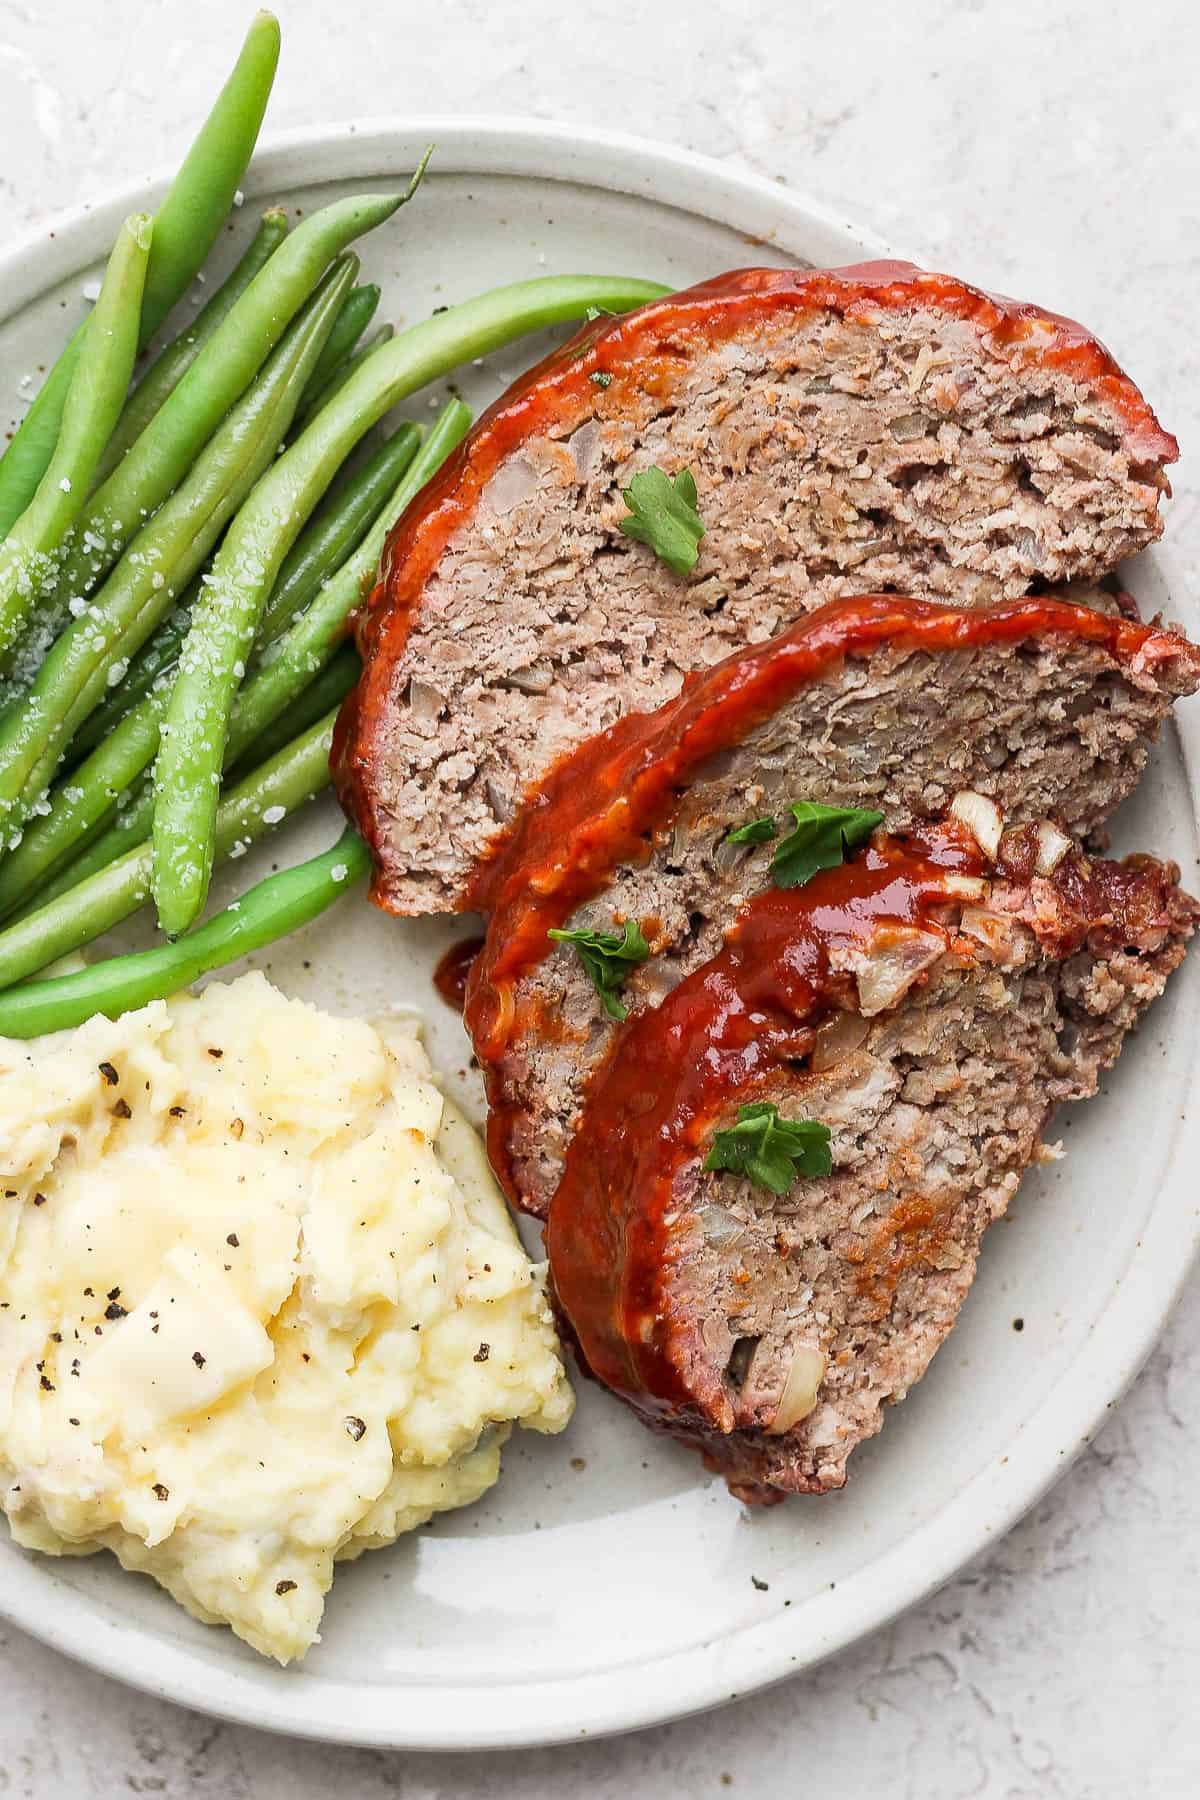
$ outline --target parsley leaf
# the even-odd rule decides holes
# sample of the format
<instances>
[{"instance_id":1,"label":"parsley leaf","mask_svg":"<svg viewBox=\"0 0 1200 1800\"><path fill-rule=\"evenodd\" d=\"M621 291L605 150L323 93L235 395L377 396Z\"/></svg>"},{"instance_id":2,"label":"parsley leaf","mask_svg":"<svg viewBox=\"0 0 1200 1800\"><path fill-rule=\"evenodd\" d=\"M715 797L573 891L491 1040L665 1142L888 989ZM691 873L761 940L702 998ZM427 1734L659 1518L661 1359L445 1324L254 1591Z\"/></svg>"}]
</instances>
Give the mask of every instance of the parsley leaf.
<instances>
[{"instance_id":1,"label":"parsley leaf","mask_svg":"<svg viewBox=\"0 0 1200 1800\"><path fill-rule=\"evenodd\" d=\"M770 817L760 817L726 834L725 842L732 843L760 844L771 840L776 836L777 828L775 820Z\"/></svg>"},{"instance_id":2,"label":"parsley leaf","mask_svg":"<svg viewBox=\"0 0 1200 1800\"><path fill-rule=\"evenodd\" d=\"M607 389L611 385L612 377L610 373L602 371L592 371L588 378L591 383L603 389Z\"/></svg>"},{"instance_id":3,"label":"parsley leaf","mask_svg":"<svg viewBox=\"0 0 1200 1800\"><path fill-rule=\"evenodd\" d=\"M882 821L883 813L852 808L836 808L808 801L791 804L795 829L781 840L772 860L772 873L777 886L788 888L803 885L818 871L837 867L843 863L846 853L865 844L873 831Z\"/></svg>"},{"instance_id":4,"label":"parsley leaf","mask_svg":"<svg viewBox=\"0 0 1200 1800\"><path fill-rule=\"evenodd\" d=\"M660 559L681 576L688 574L697 562L699 541L705 534L705 527L696 509L697 491L693 476L685 468L672 479L655 466L631 477L630 485L621 492L630 512L619 521L620 529L627 535L648 545Z\"/></svg>"},{"instance_id":5,"label":"parsley leaf","mask_svg":"<svg viewBox=\"0 0 1200 1800\"><path fill-rule=\"evenodd\" d=\"M619 316L613 309L593 304L588 306L585 312L585 321L589 323L603 317L613 318Z\"/></svg>"},{"instance_id":6,"label":"parsley leaf","mask_svg":"<svg viewBox=\"0 0 1200 1800\"><path fill-rule=\"evenodd\" d=\"M573 945L609 1016L618 1021L625 1021L627 1009L618 997L618 990L631 969L649 957L649 947L637 922L627 919L621 934L599 932L587 929L568 931L550 929L547 934L551 939Z\"/></svg>"},{"instance_id":7,"label":"parsley leaf","mask_svg":"<svg viewBox=\"0 0 1200 1800\"><path fill-rule=\"evenodd\" d=\"M713 1146L703 1164L706 1171L733 1171L778 1194L787 1193L799 1175L811 1177L831 1174L832 1167L830 1127L812 1119L782 1120L774 1103L756 1103L740 1106L736 1125L714 1134Z\"/></svg>"}]
</instances>

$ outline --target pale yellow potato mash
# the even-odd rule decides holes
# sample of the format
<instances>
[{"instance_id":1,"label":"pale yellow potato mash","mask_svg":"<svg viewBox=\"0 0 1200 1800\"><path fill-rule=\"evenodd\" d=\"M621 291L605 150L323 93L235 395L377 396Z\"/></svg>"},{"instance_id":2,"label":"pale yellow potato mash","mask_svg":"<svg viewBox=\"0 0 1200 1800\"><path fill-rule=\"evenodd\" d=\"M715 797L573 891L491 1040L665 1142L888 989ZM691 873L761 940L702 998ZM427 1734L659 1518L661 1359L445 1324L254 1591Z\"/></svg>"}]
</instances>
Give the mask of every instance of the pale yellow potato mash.
<instances>
[{"instance_id":1,"label":"pale yellow potato mash","mask_svg":"<svg viewBox=\"0 0 1200 1800\"><path fill-rule=\"evenodd\" d=\"M58 1555L111 1549L127 1568L148 1572L200 1620L227 1623L255 1649L288 1662L315 1642L335 1561L388 1543L442 1511L472 1503L498 1479L501 1447L515 1422L549 1433L564 1427L573 1405L545 1292L545 1271L523 1252L474 1133L440 1095L413 1027L328 1017L254 975L31 1043L0 1040L0 1498L18 1543Z\"/></svg>"}]
</instances>

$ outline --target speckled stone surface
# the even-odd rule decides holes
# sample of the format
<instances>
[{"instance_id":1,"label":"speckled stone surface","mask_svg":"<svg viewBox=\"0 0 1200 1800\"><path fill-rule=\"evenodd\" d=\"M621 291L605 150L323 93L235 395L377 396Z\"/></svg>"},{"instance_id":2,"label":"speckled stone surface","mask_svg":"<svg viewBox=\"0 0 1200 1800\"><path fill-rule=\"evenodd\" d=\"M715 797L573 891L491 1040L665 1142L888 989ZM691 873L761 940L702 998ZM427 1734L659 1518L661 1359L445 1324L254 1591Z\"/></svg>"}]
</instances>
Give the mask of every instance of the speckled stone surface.
<instances>
[{"instance_id":1,"label":"speckled stone surface","mask_svg":"<svg viewBox=\"0 0 1200 1800\"><path fill-rule=\"evenodd\" d=\"M1200 442L1200 99L1200 11L1192 1L872 0L852 8L833 0L656 0L636 8L574 8L555 0L391 0L281 0L286 54L271 117L273 127L407 110L505 111L627 129L695 148L811 192L933 263L1088 320L1130 368L1189 451ZM1012 1535L925 1606L810 1676L712 1715L623 1740L541 1752L447 1757L324 1749L207 1721L116 1687L14 1632L0 1629L0 1797L164 1796L164 1800L290 1800L339 1792L358 1800L536 1800L794 1795L815 1784L842 1800L886 1794L894 1800L1124 1800L1144 1792L1168 1800L1200 1793L1200 1291L1194 1278L1145 1374L1081 1462ZM0 237L166 160L205 105L250 9L248 0L0 0ZM1200 575L1200 464L1191 455L1177 470L1168 533L1189 577Z\"/></svg>"}]
</instances>

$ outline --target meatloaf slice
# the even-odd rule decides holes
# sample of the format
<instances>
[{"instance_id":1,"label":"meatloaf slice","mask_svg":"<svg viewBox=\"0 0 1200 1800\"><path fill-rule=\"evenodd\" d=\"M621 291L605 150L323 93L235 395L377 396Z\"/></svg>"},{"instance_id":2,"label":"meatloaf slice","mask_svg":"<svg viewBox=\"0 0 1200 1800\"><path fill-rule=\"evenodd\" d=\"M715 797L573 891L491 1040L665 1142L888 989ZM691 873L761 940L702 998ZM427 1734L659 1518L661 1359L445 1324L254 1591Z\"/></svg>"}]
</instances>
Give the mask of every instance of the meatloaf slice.
<instances>
[{"instance_id":1,"label":"meatloaf slice","mask_svg":"<svg viewBox=\"0 0 1200 1800\"><path fill-rule=\"evenodd\" d=\"M792 799L881 810L890 829L905 832L943 814L963 788L999 802L1006 825L1049 819L1073 834L1087 834L1132 789L1171 697L1196 687L1200 653L1172 634L1060 602L1021 601L965 612L931 603L878 598L832 603L779 638L731 657L649 718L629 717L564 760L546 780L493 863L481 898L493 915L467 1013L489 1083L489 1150L515 1201L544 1215L590 1078L617 1030L572 948L547 942L548 927L609 932L626 920L638 921L654 955L626 977L621 999L633 1011L653 1004L717 950L743 899L764 885L774 843L729 842L729 832L762 815L784 816Z\"/></svg>"},{"instance_id":2,"label":"meatloaf slice","mask_svg":"<svg viewBox=\"0 0 1200 1800\"><path fill-rule=\"evenodd\" d=\"M1198 909L1175 885L1178 871L1147 858L1104 864L1067 850L1049 876L976 875L964 840L934 827L915 841L876 836L864 854L793 889L768 888L743 908L720 953L682 979L658 1005L631 1016L593 1080L549 1213L546 1241L558 1303L585 1365L651 1423L698 1448L740 1498L760 1502L841 1487L850 1450L881 1427L883 1405L904 1398L951 1329L973 1276L983 1229L1004 1212L1057 1104L1091 1095L1132 1024L1180 960ZM711 1167L718 1134L746 1121L743 1106L776 1107L779 1119L820 1121L830 1132L831 1173L780 1179Z\"/></svg>"},{"instance_id":3,"label":"meatloaf slice","mask_svg":"<svg viewBox=\"0 0 1200 1800\"><path fill-rule=\"evenodd\" d=\"M473 872L523 798L555 759L626 712L653 710L676 693L685 674L776 633L833 597L887 591L975 604L1104 573L1160 534L1158 507L1176 445L1105 350L1081 328L1033 307L992 298L956 280L892 262L838 271L743 270L588 329L509 391L396 529L358 635L367 670L341 717L334 764L343 801L377 855L376 900L398 913L460 909ZM684 580L620 530L623 486L647 466L693 471L706 530L694 572Z\"/></svg>"}]
</instances>

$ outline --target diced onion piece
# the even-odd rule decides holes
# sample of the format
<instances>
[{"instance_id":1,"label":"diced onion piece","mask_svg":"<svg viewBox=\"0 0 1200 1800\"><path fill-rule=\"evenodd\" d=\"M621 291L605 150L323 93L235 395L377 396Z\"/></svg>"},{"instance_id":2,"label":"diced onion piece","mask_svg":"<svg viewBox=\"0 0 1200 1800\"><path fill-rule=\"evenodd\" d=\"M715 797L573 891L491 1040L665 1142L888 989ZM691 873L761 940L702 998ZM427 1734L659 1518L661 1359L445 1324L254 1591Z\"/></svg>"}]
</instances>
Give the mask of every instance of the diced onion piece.
<instances>
[{"instance_id":1,"label":"diced onion piece","mask_svg":"<svg viewBox=\"0 0 1200 1800\"><path fill-rule=\"evenodd\" d=\"M995 860L1003 830L1003 819L1000 810L990 798L971 790L962 790L954 797L949 810L951 815L968 829L989 860Z\"/></svg>"},{"instance_id":2,"label":"diced onion piece","mask_svg":"<svg viewBox=\"0 0 1200 1800\"><path fill-rule=\"evenodd\" d=\"M532 497L537 489L538 475L532 463L527 457L516 455L501 463L498 473L488 482L481 496L483 511L502 517Z\"/></svg>"},{"instance_id":3,"label":"diced onion piece","mask_svg":"<svg viewBox=\"0 0 1200 1800\"><path fill-rule=\"evenodd\" d=\"M895 1004L924 970L944 953L947 945L942 934L909 927L885 927L876 931L855 972L861 1011L867 1019Z\"/></svg>"},{"instance_id":4,"label":"diced onion piece","mask_svg":"<svg viewBox=\"0 0 1200 1800\"><path fill-rule=\"evenodd\" d=\"M1027 935L1019 922L1010 914L1001 913L985 907L964 907L959 922L959 931L984 946L991 961L1002 967L1016 966L1023 958L1023 948Z\"/></svg>"},{"instance_id":5,"label":"diced onion piece","mask_svg":"<svg viewBox=\"0 0 1200 1800\"><path fill-rule=\"evenodd\" d=\"M746 1229L744 1222L726 1208L715 1204L709 1204L700 1208L696 1217L707 1245L723 1248L743 1237Z\"/></svg>"},{"instance_id":6,"label":"diced onion piece","mask_svg":"<svg viewBox=\"0 0 1200 1800\"><path fill-rule=\"evenodd\" d=\"M941 878L941 886L944 893L949 897L971 900L978 900L983 898L987 890L987 884L982 878L965 876L954 873L948 873Z\"/></svg>"},{"instance_id":7,"label":"diced onion piece","mask_svg":"<svg viewBox=\"0 0 1200 1800\"><path fill-rule=\"evenodd\" d=\"M774 1419L766 1429L770 1435L783 1435L812 1412L816 1404L817 1395L828 1365L826 1356L819 1349L806 1345L799 1345L796 1349Z\"/></svg>"},{"instance_id":8,"label":"diced onion piece","mask_svg":"<svg viewBox=\"0 0 1200 1800\"><path fill-rule=\"evenodd\" d=\"M810 1062L812 1072L819 1074L835 1066L858 1048L865 1040L871 1028L868 1020L860 1012L840 1011L818 1029Z\"/></svg>"},{"instance_id":9,"label":"diced onion piece","mask_svg":"<svg viewBox=\"0 0 1200 1800\"><path fill-rule=\"evenodd\" d=\"M1051 875L1071 846L1071 840L1047 819L1039 823L1037 830L1038 836L1038 847L1036 861L1036 873L1043 877Z\"/></svg>"}]
</instances>

